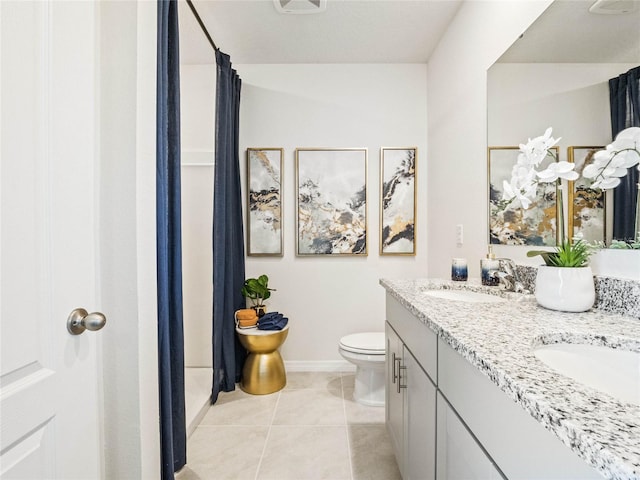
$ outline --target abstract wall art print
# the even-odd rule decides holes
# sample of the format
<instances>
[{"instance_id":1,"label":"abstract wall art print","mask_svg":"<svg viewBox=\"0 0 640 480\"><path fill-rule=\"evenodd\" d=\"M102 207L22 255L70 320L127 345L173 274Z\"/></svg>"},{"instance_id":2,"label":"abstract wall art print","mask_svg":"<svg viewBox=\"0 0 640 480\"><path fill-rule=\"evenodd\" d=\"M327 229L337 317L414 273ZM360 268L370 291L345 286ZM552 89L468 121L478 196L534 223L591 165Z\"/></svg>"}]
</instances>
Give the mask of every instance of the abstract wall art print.
<instances>
[{"instance_id":1,"label":"abstract wall art print","mask_svg":"<svg viewBox=\"0 0 640 480\"><path fill-rule=\"evenodd\" d=\"M556 246L557 202L556 182L539 183L536 198L526 210L516 198L511 201L503 201L503 181L510 182L513 169L516 164L520 152L519 147L513 146L505 147L489 147L488 152L489 244L517 245ZM544 170L551 162L555 161L551 156L547 156L538 167L538 171ZM553 147L556 159L558 158L558 147Z\"/></svg>"},{"instance_id":2,"label":"abstract wall art print","mask_svg":"<svg viewBox=\"0 0 640 480\"><path fill-rule=\"evenodd\" d=\"M333 149L329 148L297 148L296 153L297 255L367 255L367 148L358 148Z\"/></svg>"},{"instance_id":3,"label":"abstract wall art print","mask_svg":"<svg viewBox=\"0 0 640 480\"><path fill-rule=\"evenodd\" d=\"M569 225L568 234L570 239L579 234L585 241L592 242L597 241L606 242L606 192L598 188L591 188L592 179L583 178L582 173L585 167L590 163L595 152L605 147L571 146L568 149L568 161L576 164L574 170L581 175L576 181L568 182L568 213Z\"/></svg>"},{"instance_id":4,"label":"abstract wall art print","mask_svg":"<svg viewBox=\"0 0 640 480\"><path fill-rule=\"evenodd\" d=\"M416 255L415 230L416 208L416 169L417 147L403 148L394 148L382 147L380 156L381 187L380 226L380 255Z\"/></svg>"},{"instance_id":5,"label":"abstract wall art print","mask_svg":"<svg viewBox=\"0 0 640 480\"><path fill-rule=\"evenodd\" d=\"M247 205L247 255L252 256L283 256L282 201L282 180L283 148L248 148L246 153L247 161L247 190L248 194Z\"/></svg>"}]
</instances>

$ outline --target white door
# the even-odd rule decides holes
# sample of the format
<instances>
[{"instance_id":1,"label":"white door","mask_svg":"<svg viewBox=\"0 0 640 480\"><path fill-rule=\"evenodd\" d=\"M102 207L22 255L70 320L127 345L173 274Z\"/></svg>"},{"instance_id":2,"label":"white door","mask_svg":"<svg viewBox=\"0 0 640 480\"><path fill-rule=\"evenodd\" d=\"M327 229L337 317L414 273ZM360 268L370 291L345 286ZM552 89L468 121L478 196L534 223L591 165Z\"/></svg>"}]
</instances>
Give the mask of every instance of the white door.
<instances>
[{"instance_id":1,"label":"white door","mask_svg":"<svg viewBox=\"0 0 640 480\"><path fill-rule=\"evenodd\" d=\"M76 337L68 333L66 323L69 312L78 307L96 311L95 203L97 179L96 150L96 16L94 2L32 1L2 1L0 5L0 311L1 372L0 395L0 477L8 479L90 479L102 477L97 356L101 332L86 332Z\"/></svg>"}]
</instances>

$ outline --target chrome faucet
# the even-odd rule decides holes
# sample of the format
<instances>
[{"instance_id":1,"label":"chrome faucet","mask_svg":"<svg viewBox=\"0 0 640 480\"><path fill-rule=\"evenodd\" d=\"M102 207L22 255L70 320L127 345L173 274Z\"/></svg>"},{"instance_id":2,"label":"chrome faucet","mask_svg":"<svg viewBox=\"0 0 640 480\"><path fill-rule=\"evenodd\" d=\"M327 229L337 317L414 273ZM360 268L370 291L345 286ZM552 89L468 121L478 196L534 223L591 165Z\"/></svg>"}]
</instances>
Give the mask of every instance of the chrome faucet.
<instances>
[{"instance_id":1,"label":"chrome faucet","mask_svg":"<svg viewBox=\"0 0 640 480\"><path fill-rule=\"evenodd\" d=\"M512 292L525 293L526 291L521 281L519 280L516 265L513 260L506 258L498 258L499 266L499 270L497 274L501 283L504 284L506 290Z\"/></svg>"}]
</instances>

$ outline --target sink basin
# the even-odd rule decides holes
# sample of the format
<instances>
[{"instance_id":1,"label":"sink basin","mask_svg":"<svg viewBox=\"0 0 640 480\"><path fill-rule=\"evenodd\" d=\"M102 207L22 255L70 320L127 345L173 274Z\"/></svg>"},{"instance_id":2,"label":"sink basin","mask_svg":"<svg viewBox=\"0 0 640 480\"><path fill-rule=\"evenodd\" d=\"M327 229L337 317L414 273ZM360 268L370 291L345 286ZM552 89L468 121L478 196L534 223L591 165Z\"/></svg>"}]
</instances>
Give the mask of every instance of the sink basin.
<instances>
[{"instance_id":1,"label":"sink basin","mask_svg":"<svg viewBox=\"0 0 640 480\"><path fill-rule=\"evenodd\" d=\"M607 347L583 344L568 344L564 343L536 347L534 351L535 356L544 363L559 373L590 387L610 395L623 402L640 405L640 352L635 352Z\"/></svg>"},{"instance_id":2,"label":"sink basin","mask_svg":"<svg viewBox=\"0 0 640 480\"><path fill-rule=\"evenodd\" d=\"M426 295L436 298L473 303L498 303L505 302L507 299L494 295L464 290L449 290L443 289L441 290L428 290L423 293Z\"/></svg>"}]
</instances>

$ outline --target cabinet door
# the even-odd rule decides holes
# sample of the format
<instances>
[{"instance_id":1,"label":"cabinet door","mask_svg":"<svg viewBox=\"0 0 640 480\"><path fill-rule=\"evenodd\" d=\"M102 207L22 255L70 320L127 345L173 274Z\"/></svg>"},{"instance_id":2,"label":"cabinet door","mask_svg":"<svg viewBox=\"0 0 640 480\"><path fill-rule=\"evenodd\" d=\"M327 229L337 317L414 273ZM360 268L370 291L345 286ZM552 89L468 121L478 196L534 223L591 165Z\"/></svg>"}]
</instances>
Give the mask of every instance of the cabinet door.
<instances>
[{"instance_id":1,"label":"cabinet door","mask_svg":"<svg viewBox=\"0 0 640 480\"><path fill-rule=\"evenodd\" d=\"M406 436L407 442L405 446L407 461L404 476L405 480L434 480L436 472L436 388L409 350L404 347L403 365L401 382L405 386Z\"/></svg>"},{"instance_id":2,"label":"cabinet door","mask_svg":"<svg viewBox=\"0 0 640 480\"><path fill-rule=\"evenodd\" d=\"M504 478L453 410L438 391L437 398L437 480L498 480Z\"/></svg>"},{"instance_id":3,"label":"cabinet door","mask_svg":"<svg viewBox=\"0 0 640 480\"><path fill-rule=\"evenodd\" d=\"M386 373L385 404L385 414L386 426L390 437L394 452L400 471L404 479L404 467L405 463L404 448L404 430L403 423L404 409L403 400L404 390L399 387L399 368L402 361L402 342L394 330L386 322Z\"/></svg>"}]
</instances>

